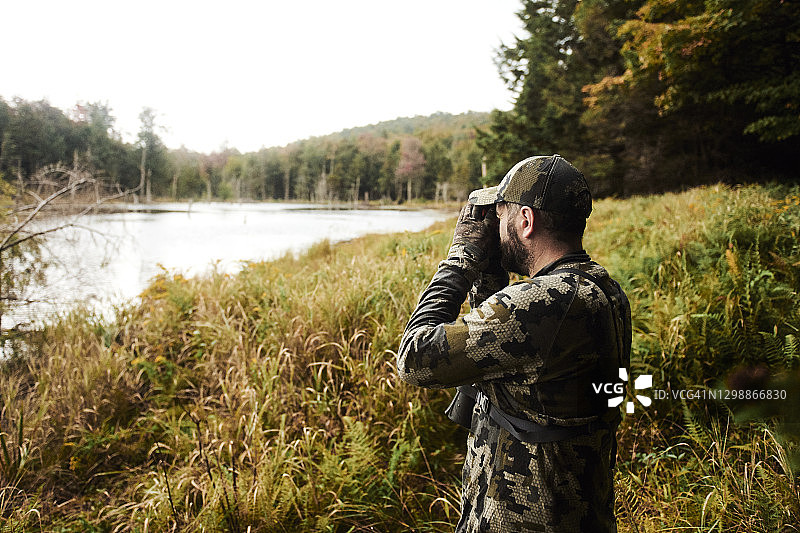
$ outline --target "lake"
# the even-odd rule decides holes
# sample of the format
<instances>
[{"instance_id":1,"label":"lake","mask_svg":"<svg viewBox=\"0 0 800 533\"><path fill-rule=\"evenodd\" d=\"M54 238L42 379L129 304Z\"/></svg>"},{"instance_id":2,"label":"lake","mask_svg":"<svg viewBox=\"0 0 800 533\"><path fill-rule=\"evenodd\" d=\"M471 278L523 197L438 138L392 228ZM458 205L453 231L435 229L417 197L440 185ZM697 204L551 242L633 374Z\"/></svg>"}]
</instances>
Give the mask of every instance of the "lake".
<instances>
[{"instance_id":1,"label":"lake","mask_svg":"<svg viewBox=\"0 0 800 533\"><path fill-rule=\"evenodd\" d=\"M456 212L430 209L410 210L386 209L338 209L309 204L253 203L238 204L218 203L176 204L131 205L132 212L86 216L79 221L83 229L72 229L51 235L46 242L44 254L55 262L48 274L48 282L29 296L41 302L13 316L3 317L3 326L8 327L12 319L23 322L37 321L55 311L63 311L78 302L87 304L101 314L107 314L115 305L128 301L140 294L151 279L165 269L187 275L198 275L213 267L225 272L236 272L244 261L270 260L288 252L296 254L325 238L335 243L367 234L423 230L434 222L454 216Z\"/></svg>"}]
</instances>

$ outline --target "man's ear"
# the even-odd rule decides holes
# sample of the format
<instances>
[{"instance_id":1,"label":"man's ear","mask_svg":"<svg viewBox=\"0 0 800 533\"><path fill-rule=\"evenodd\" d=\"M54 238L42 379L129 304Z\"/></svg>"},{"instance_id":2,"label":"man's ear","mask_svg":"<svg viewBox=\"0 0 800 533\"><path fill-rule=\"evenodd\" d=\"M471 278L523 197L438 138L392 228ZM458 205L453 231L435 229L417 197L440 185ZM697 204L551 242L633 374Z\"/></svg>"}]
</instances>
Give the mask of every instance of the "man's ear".
<instances>
[{"instance_id":1,"label":"man's ear","mask_svg":"<svg viewBox=\"0 0 800 533\"><path fill-rule=\"evenodd\" d=\"M532 238L534 219L534 213L532 209L527 206L523 206L520 211L520 220L522 233L522 237L527 238Z\"/></svg>"}]
</instances>

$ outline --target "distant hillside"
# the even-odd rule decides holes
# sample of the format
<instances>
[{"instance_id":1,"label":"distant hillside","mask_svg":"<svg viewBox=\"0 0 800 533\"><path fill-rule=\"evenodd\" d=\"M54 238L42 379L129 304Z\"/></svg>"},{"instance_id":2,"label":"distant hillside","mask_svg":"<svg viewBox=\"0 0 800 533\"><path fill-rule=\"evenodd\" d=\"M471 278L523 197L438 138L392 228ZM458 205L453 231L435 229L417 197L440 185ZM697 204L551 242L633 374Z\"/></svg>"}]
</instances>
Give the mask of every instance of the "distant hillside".
<instances>
[{"instance_id":1,"label":"distant hillside","mask_svg":"<svg viewBox=\"0 0 800 533\"><path fill-rule=\"evenodd\" d=\"M417 135L427 131L434 134L444 131L455 133L464 130L469 130L489 124L490 118L490 113L469 111L455 115L444 112L438 112L428 116L400 117L390 120L364 126L349 128L317 138L321 139L340 140L350 138L356 138L362 135L389 136L410 135Z\"/></svg>"},{"instance_id":2,"label":"distant hillside","mask_svg":"<svg viewBox=\"0 0 800 533\"><path fill-rule=\"evenodd\" d=\"M435 200L465 200L468 192L480 186L483 178L482 154L476 143L476 129L489 126L490 113L470 111L455 115L441 111L428 116L402 117L369 125L355 127L324 135L297 140L285 146L264 148L258 151L243 154L233 151L207 156L187 154L175 165L177 169L173 197L178 198L244 198L258 200L357 201L403 202L414 199Z\"/></svg>"},{"instance_id":3,"label":"distant hillside","mask_svg":"<svg viewBox=\"0 0 800 533\"><path fill-rule=\"evenodd\" d=\"M101 176L110 190L134 190L144 178L145 198L182 199L222 199L330 201L334 200L400 202L416 199L433 200L465 199L468 192L486 181L482 163L484 155L477 145L476 128L489 127L490 113L468 112L456 115L440 112L427 116L404 117L296 141L286 146L266 148L243 154L232 148L205 155L184 149L169 150L158 137L154 113L151 109L147 129L140 132L147 145L125 143L113 130L115 120L109 107L98 103L81 105L69 116L46 101L32 102L16 99L9 105L0 96L0 184L10 182L39 194L38 171L59 163Z\"/></svg>"}]
</instances>

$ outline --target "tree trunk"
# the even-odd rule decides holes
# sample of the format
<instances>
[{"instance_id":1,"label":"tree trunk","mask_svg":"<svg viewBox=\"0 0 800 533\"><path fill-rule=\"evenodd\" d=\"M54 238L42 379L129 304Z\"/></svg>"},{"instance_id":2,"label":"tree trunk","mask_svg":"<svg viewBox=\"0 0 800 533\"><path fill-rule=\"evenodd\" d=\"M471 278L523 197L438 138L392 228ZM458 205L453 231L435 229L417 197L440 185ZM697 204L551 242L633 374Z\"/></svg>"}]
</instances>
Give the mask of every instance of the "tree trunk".
<instances>
[{"instance_id":1,"label":"tree trunk","mask_svg":"<svg viewBox=\"0 0 800 533\"><path fill-rule=\"evenodd\" d=\"M146 163L147 145L145 144L142 149L142 157L140 165L140 181L138 189L140 195L144 192L146 177Z\"/></svg>"},{"instance_id":2,"label":"tree trunk","mask_svg":"<svg viewBox=\"0 0 800 533\"><path fill-rule=\"evenodd\" d=\"M75 150L73 156L73 169L74 173L69 176L70 183L74 179L74 175L77 174L78 168L78 157L77 150ZM70 192L71 202L74 206L76 195L76 191L75 187L72 187Z\"/></svg>"},{"instance_id":3,"label":"tree trunk","mask_svg":"<svg viewBox=\"0 0 800 533\"><path fill-rule=\"evenodd\" d=\"M178 172L179 171L175 170L173 177L171 188L171 191L172 199L175 200L177 199L177 188L178 176Z\"/></svg>"},{"instance_id":4,"label":"tree trunk","mask_svg":"<svg viewBox=\"0 0 800 533\"><path fill-rule=\"evenodd\" d=\"M146 203L149 203L148 204L152 202L151 189L151 179L152 175L151 171L147 170L146 183Z\"/></svg>"},{"instance_id":5,"label":"tree trunk","mask_svg":"<svg viewBox=\"0 0 800 533\"><path fill-rule=\"evenodd\" d=\"M323 168L320 179L317 184L315 192L315 201L318 202L327 201L328 197L327 179L327 175Z\"/></svg>"},{"instance_id":6,"label":"tree trunk","mask_svg":"<svg viewBox=\"0 0 800 533\"><path fill-rule=\"evenodd\" d=\"M285 201L288 201L290 196L290 169L287 168L285 171L284 176L285 185L284 198Z\"/></svg>"},{"instance_id":7,"label":"tree trunk","mask_svg":"<svg viewBox=\"0 0 800 533\"><path fill-rule=\"evenodd\" d=\"M353 197L353 201L354 205L358 202L360 186L360 174L356 175L356 179Z\"/></svg>"},{"instance_id":8,"label":"tree trunk","mask_svg":"<svg viewBox=\"0 0 800 533\"><path fill-rule=\"evenodd\" d=\"M23 198L23 188L24 190L21 168L21 159L18 158L17 175L18 186L16 195L17 205L21 205Z\"/></svg>"}]
</instances>

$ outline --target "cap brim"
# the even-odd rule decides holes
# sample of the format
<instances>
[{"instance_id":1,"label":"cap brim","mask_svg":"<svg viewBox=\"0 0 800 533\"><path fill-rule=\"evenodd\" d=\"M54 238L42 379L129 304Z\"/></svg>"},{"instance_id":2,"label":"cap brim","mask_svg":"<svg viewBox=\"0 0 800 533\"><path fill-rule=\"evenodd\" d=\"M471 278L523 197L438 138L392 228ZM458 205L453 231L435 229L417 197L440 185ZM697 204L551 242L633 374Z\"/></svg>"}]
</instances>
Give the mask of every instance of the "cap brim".
<instances>
[{"instance_id":1,"label":"cap brim","mask_svg":"<svg viewBox=\"0 0 800 533\"><path fill-rule=\"evenodd\" d=\"M468 200L472 205L490 205L498 202L498 190L499 186L493 186L495 187L484 188L475 190L470 193Z\"/></svg>"}]
</instances>

